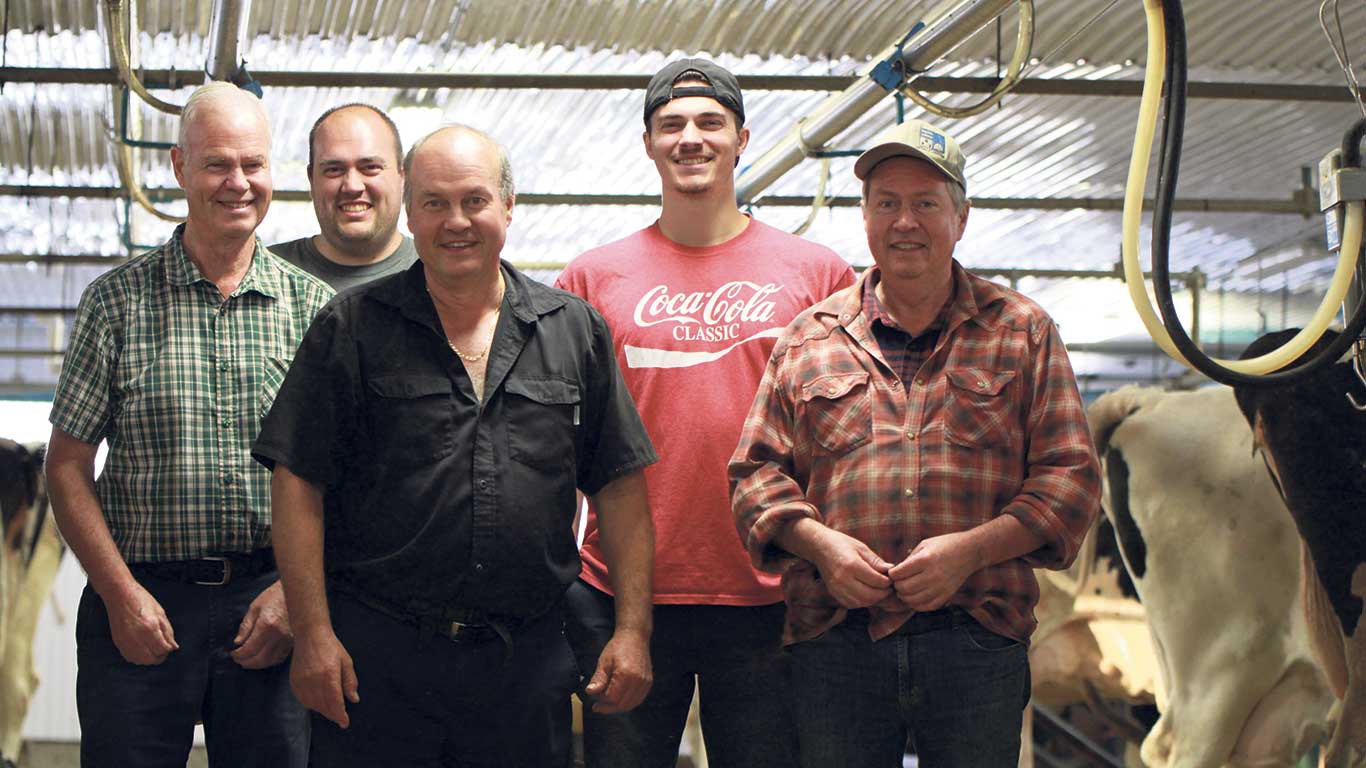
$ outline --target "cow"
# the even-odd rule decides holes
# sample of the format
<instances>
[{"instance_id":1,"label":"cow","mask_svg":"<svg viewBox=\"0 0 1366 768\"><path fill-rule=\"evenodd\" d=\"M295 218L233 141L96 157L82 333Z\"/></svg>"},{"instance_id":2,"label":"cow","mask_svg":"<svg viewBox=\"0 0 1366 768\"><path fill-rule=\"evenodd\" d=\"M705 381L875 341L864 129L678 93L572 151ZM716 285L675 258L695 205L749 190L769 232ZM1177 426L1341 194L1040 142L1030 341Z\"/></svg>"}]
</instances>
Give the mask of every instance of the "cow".
<instances>
[{"instance_id":1,"label":"cow","mask_svg":"<svg viewBox=\"0 0 1366 768\"><path fill-rule=\"evenodd\" d=\"M1366 631L1363 627L1363 607L1366 596L1366 412L1357 409L1347 396L1366 401L1366 387L1348 362L1336 362L1287 385L1272 387L1236 387L1237 403L1254 434L1265 464L1285 500L1303 544L1301 553L1303 602L1315 652L1339 703L1337 725L1325 755L1326 768L1366 765ZM1284 344L1298 329L1267 334L1246 347L1243 357L1261 355ZM1326 347L1337 334L1329 331L1302 359Z\"/></svg>"},{"instance_id":2,"label":"cow","mask_svg":"<svg viewBox=\"0 0 1366 768\"><path fill-rule=\"evenodd\" d=\"M1149 767L1290 766L1324 736L1333 699L1313 658L1298 591L1298 551L1293 523L1272 483L1252 452L1252 434L1243 425L1231 390L1225 387L1178 392L1128 386L1097 399L1088 410L1091 431L1103 464L1107 486L1103 508L1115 531L1123 561L1144 608L1160 675L1157 705L1162 715L1142 743L1141 758Z\"/></svg>"},{"instance_id":3,"label":"cow","mask_svg":"<svg viewBox=\"0 0 1366 768\"><path fill-rule=\"evenodd\" d=\"M13 765L19 756L23 722L34 691L39 681L34 669L32 649L34 634L41 610L50 593L64 549L51 518L43 472L44 446L21 444L0 438L0 524L3 537L0 541L0 629L0 766Z\"/></svg>"}]
</instances>

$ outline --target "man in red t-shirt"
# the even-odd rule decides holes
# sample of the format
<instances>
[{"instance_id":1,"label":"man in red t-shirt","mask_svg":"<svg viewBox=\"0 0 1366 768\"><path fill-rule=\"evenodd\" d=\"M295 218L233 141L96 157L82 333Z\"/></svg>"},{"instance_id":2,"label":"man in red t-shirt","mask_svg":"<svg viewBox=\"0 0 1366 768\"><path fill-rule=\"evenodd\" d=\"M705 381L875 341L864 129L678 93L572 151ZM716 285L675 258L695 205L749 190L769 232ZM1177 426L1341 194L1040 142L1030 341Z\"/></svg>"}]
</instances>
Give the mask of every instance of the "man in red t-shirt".
<instances>
[{"instance_id":1,"label":"man in red t-shirt","mask_svg":"<svg viewBox=\"0 0 1366 768\"><path fill-rule=\"evenodd\" d=\"M684 59L667 64L652 79L646 91L644 146L662 179L662 208L658 222L621 240L587 252L570 264L556 284L587 299L608 321L624 377L661 460L645 471L656 532L654 583L653 687L644 704L625 714L585 711L585 753L589 768L673 766L695 685L700 686L701 717L710 763L717 768L757 768L795 765L795 737L787 697L787 677L780 651L784 612L778 576L755 571L737 534L731 511L725 470L778 334L801 310L854 281L851 267L831 250L755 221L735 207L734 169L748 141L741 93L734 75L708 60ZM567 595L567 628L583 669L591 670L613 627L612 581L591 507L582 550L583 571ZM583 694L590 703L602 684L590 679Z\"/></svg>"}]
</instances>

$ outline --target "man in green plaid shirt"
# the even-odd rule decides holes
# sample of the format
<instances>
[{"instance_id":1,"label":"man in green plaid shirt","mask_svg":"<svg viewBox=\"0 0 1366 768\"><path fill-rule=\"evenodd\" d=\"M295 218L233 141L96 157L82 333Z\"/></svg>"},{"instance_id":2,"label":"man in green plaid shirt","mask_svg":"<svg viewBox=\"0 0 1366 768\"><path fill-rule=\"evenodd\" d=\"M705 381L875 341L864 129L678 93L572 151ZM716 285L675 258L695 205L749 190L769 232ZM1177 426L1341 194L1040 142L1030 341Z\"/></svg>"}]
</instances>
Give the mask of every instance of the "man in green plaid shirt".
<instances>
[{"instance_id":1,"label":"man in green plaid shirt","mask_svg":"<svg viewBox=\"0 0 1366 768\"><path fill-rule=\"evenodd\" d=\"M287 660L293 640L271 548L270 477L248 451L305 331L333 291L324 283L268 253L254 234L271 201L269 120L259 99L223 82L196 89L184 108L172 166L188 200L188 218L168 242L97 278L82 295L50 418L54 426L48 456L49 484L58 525L89 576L77 618L78 668L77 693L83 765L152 766L185 765L196 721L203 721L211 765L305 766L308 742L306 713L290 693ZM102 440L109 446L104 472L95 480L95 453Z\"/></svg>"}]
</instances>

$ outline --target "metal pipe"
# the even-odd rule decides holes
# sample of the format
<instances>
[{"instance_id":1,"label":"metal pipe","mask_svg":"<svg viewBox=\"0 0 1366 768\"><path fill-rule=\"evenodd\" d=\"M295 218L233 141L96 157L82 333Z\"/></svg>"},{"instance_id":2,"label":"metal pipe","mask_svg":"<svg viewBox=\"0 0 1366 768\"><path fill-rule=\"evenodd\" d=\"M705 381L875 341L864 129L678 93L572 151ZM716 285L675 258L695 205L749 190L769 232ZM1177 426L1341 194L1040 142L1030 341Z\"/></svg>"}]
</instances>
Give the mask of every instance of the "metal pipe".
<instances>
[{"instance_id":1,"label":"metal pipe","mask_svg":"<svg viewBox=\"0 0 1366 768\"><path fill-rule=\"evenodd\" d=\"M743 169L736 181L736 196L739 203L750 202L785 173L801 162L810 150L819 148L842 132L889 93L889 89L866 76L842 92L829 98L812 113L797 123L792 132L751 165ZM912 79L1010 6L1015 0L951 0L932 11L928 20L917 23L918 30L901 46L892 45L875 59L878 63L897 55L908 78ZM871 67L863 74L871 74Z\"/></svg>"},{"instance_id":2,"label":"metal pipe","mask_svg":"<svg viewBox=\"0 0 1366 768\"><path fill-rule=\"evenodd\" d=\"M217 81L232 81L238 70L239 50L246 33L251 4L251 0L215 0L209 30L209 49L205 63L205 73L208 78Z\"/></svg>"},{"instance_id":3,"label":"metal pipe","mask_svg":"<svg viewBox=\"0 0 1366 768\"><path fill-rule=\"evenodd\" d=\"M586 90L644 90L651 75L526 73L339 72L279 70L251 73L264 86L279 87L413 89ZM1188 88L1189 99L1238 100L1249 101L1352 103L1352 93L1340 85L1239 82L1191 82ZM1010 91L1015 96L1140 97L1142 82L1118 80L1082 80L1026 78ZM46 67L0 67L0 82L54 85L115 85L121 83L117 74L110 69ZM861 78L841 75L741 75L737 77L744 91L834 92L844 90ZM918 87L925 92L989 93L997 83L996 78L923 76L916 79ZM205 75L191 70L141 69L141 82L148 87L174 90L205 83Z\"/></svg>"}]
</instances>

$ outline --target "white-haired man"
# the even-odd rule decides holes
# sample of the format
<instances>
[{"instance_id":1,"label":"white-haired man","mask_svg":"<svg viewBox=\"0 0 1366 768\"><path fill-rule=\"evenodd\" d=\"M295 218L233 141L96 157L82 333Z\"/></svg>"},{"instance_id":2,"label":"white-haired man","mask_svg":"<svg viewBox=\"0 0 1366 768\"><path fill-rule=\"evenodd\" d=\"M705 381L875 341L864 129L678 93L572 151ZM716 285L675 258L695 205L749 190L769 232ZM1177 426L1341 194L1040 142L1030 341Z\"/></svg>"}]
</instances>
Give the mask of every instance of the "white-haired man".
<instances>
[{"instance_id":1,"label":"white-haired man","mask_svg":"<svg viewBox=\"0 0 1366 768\"><path fill-rule=\"evenodd\" d=\"M270 127L259 99L223 82L196 89L184 109L171 163L188 201L188 218L168 242L93 280L81 299L54 401L47 470L54 511L61 531L89 577L77 616L77 702L82 732L82 765L183 766L190 752L195 723L202 719L211 763L238 766L304 766L308 720L287 685L292 636L273 557L269 475L250 458L250 445L313 316L333 294L329 286L269 253L254 234L271 201ZM97 484L93 470L100 441L108 441L108 458Z\"/></svg>"}]
</instances>

